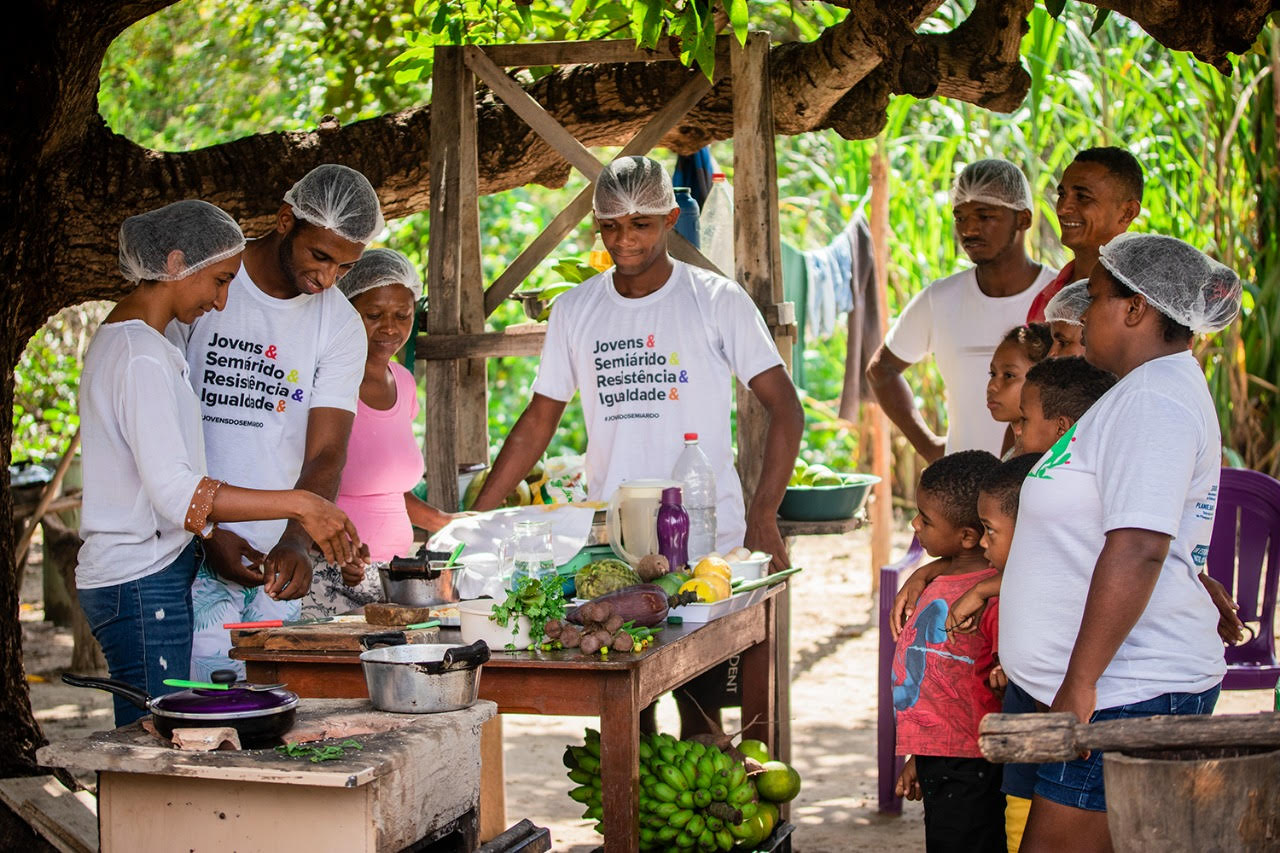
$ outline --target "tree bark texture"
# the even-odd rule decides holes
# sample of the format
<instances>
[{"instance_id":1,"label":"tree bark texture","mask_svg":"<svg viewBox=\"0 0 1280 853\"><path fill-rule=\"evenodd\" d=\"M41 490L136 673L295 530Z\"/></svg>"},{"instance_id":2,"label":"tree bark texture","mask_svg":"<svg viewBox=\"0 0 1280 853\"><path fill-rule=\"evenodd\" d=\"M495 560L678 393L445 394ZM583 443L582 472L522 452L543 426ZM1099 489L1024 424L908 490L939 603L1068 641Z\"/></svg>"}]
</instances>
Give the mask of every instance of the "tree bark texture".
<instances>
[{"instance_id":1,"label":"tree bark texture","mask_svg":"<svg viewBox=\"0 0 1280 853\"><path fill-rule=\"evenodd\" d=\"M6 562L0 574L0 730L8 734L0 748L0 777L31 768L41 736L31 714L21 659L18 605L19 569L12 564L12 510L7 477L13 396L13 369L28 339L52 313L91 298L117 298L124 290L115 266L118 227L126 216L179 199L199 196L235 215L251 236L266 229L286 188L316 164L339 161L362 171L377 188L388 220L428 209L429 104L344 126L324 122L313 132L261 134L182 154L150 151L110 131L97 112L98 75L106 49L127 26L171 4L172 0L32 0L6 29L0 60L7 118L0 129L0 354L9 370L0 383L5 487L0 497L0 549ZM830 128L849 138L868 138L882 128L892 94L947 95L1003 112L1019 105L1030 84L1017 50L1033 0L979 0L969 18L949 33L920 34L915 31L942 0L872 0L851 4L851 13L813 42L777 44L770 55L775 129L783 135ZM622 145L694 72L673 62L566 66L526 87L543 106L587 146ZM1162 42L1226 69L1226 52L1247 49L1280 0L1237 0L1228 4L1186 0L1099 0L1094 4L1132 17ZM483 89L478 92L480 192L492 193L533 182L560 187L570 167L503 105ZM661 143L678 152L690 152L732 133L731 82L722 82Z\"/></svg>"}]
</instances>

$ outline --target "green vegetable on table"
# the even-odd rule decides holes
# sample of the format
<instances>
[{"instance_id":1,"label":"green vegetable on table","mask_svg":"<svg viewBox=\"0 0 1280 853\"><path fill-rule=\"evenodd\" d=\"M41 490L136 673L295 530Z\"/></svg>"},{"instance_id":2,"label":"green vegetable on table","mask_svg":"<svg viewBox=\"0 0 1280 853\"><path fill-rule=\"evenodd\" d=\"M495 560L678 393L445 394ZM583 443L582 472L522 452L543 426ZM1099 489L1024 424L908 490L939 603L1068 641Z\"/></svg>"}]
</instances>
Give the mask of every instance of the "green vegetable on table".
<instances>
[{"instance_id":1,"label":"green vegetable on table","mask_svg":"<svg viewBox=\"0 0 1280 853\"><path fill-rule=\"evenodd\" d=\"M548 621L562 619L567 611L561 580L556 576L540 579L525 576L519 579L504 601L493 608L490 618L500 626L507 627L510 620L513 636L518 632L519 616L523 615L530 619L530 643L536 647L545 637L545 626ZM507 644L507 649L513 649L515 644Z\"/></svg>"},{"instance_id":2,"label":"green vegetable on table","mask_svg":"<svg viewBox=\"0 0 1280 853\"><path fill-rule=\"evenodd\" d=\"M337 744L332 744L321 746L316 746L299 743L292 743L276 746L275 750L289 757L307 758L314 763L343 758L347 749L363 750L362 744L355 740L349 739Z\"/></svg>"}]
</instances>

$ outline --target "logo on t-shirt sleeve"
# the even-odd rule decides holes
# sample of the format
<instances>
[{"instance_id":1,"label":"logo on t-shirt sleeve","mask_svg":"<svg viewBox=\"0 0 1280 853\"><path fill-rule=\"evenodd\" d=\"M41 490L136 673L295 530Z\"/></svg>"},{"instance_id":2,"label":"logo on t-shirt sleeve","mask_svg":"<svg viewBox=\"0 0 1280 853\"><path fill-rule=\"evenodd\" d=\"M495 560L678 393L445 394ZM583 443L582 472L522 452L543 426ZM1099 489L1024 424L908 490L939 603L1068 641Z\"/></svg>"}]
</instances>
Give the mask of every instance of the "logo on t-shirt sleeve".
<instances>
[{"instance_id":1,"label":"logo on t-shirt sleeve","mask_svg":"<svg viewBox=\"0 0 1280 853\"><path fill-rule=\"evenodd\" d=\"M1071 457L1070 446L1075 440L1076 424L1073 424L1058 440L1051 448L1047 457L1028 473L1028 477L1044 479L1053 479L1050 471L1064 465L1069 465Z\"/></svg>"}]
</instances>

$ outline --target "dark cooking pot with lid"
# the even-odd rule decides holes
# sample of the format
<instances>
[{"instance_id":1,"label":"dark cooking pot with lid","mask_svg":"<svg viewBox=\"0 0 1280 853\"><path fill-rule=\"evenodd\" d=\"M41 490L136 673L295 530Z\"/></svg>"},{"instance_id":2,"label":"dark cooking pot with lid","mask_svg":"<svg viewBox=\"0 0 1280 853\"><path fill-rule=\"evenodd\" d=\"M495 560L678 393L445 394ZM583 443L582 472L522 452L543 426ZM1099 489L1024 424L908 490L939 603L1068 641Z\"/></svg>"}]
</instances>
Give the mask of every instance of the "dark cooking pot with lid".
<instances>
[{"instance_id":1,"label":"dark cooking pot with lid","mask_svg":"<svg viewBox=\"0 0 1280 853\"><path fill-rule=\"evenodd\" d=\"M236 729L243 747L250 748L274 745L294 724L299 698L294 692L278 688L260 689L234 684L237 674L230 669L213 672L212 681L227 687L218 689L199 688L183 690L153 698L146 691L124 682L107 678L63 674L63 682L76 686L102 689L122 697L139 708L150 713L157 732L164 737L171 737L174 728L211 728L230 727Z\"/></svg>"}]
</instances>

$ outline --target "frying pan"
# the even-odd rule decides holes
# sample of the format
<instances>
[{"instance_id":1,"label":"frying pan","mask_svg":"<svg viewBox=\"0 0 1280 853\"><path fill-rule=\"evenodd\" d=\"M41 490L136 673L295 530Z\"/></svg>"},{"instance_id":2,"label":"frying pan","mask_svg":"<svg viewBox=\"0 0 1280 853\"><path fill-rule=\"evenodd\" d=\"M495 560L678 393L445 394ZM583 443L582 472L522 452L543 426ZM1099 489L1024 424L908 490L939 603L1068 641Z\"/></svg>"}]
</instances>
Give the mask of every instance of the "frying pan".
<instances>
[{"instance_id":1,"label":"frying pan","mask_svg":"<svg viewBox=\"0 0 1280 853\"><path fill-rule=\"evenodd\" d=\"M61 679L69 685L102 689L121 697L150 714L157 732L168 739L175 728L193 727L204 728L232 727L238 733L242 746L249 748L274 745L294 724L299 698L295 693L282 689L256 690L233 686L221 690L189 689L153 698L144 690L124 682L108 678L64 674ZM229 684L236 681L236 673L231 670L214 671L212 678L214 682Z\"/></svg>"}]
</instances>

